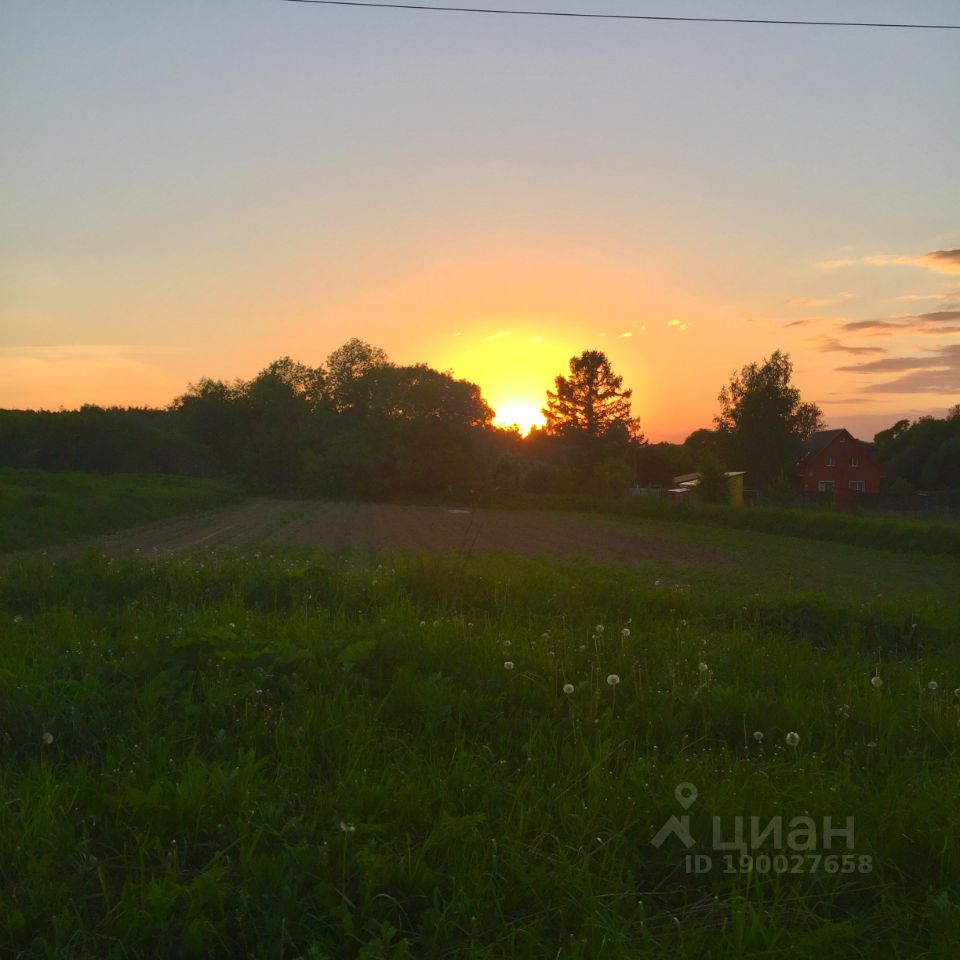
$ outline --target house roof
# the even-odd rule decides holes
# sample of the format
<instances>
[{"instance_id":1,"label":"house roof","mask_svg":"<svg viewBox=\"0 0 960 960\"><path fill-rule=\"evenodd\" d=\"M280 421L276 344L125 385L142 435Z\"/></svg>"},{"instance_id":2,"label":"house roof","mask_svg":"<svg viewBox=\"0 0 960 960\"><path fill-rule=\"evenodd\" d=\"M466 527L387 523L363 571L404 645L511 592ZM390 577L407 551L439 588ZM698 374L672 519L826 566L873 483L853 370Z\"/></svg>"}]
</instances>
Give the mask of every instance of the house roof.
<instances>
[{"instance_id":1,"label":"house roof","mask_svg":"<svg viewBox=\"0 0 960 960\"><path fill-rule=\"evenodd\" d=\"M847 431L841 428L832 430L818 431L812 434L805 443L801 456L801 461L818 453L824 449L836 438Z\"/></svg>"},{"instance_id":2,"label":"house roof","mask_svg":"<svg viewBox=\"0 0 960 960\"><path fill-rule=\"evenodd\" d=\"M847 430L841 428L832 430L819 431L812 434L805 444L799 462L802 463L810 457L821 452L840 435L847 434L865 452L869 455L874 456L874 444L860 440L852 436Z\"/></svg>"}]
</instances>

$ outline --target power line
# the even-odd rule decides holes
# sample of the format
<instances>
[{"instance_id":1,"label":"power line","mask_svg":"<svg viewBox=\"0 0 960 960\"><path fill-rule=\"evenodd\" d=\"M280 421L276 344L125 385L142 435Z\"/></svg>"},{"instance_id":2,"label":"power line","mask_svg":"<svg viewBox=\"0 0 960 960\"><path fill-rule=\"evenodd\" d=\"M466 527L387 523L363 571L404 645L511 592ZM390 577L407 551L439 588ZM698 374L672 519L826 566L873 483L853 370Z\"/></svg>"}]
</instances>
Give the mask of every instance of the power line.
<instances>
[{"instance_id":1,"label":"power line","mask_svg":"<svg viewBox=\"0 0 960 960\"><path fill-rule=\"evenodd\" d=\"M533 9L521 10L498 8L434 5L409 3L366 2L366 0L281 0L281 2L317 4L330 6L442 13L454 13L620 21L642 21L797 26L846 27L894 29L960 30L960 25L920 23L829 21L679 16L576 12Z\"/></svg>"}]
</instances>

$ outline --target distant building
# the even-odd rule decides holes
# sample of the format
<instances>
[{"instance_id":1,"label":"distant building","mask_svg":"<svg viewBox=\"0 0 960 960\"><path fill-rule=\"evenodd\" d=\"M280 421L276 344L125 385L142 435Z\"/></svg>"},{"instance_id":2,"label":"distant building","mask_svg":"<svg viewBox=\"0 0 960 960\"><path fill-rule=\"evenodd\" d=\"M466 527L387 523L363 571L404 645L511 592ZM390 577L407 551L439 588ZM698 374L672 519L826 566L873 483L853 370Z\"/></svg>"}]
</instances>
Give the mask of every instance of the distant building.
<instances>
[{"instance_id":1,"label":"distant building","mask_svg":"<svg viewBox=\"0 0 960 960\"><path fill-rule=\"evenodd\" d=\"M854 438L845 428L815 432L807 442L797 468L801 491L806 494L833 494L836 502L853 499L859 494L879 494L882 469L874 457L871 445Z\"/></svg>"}]
</instances>

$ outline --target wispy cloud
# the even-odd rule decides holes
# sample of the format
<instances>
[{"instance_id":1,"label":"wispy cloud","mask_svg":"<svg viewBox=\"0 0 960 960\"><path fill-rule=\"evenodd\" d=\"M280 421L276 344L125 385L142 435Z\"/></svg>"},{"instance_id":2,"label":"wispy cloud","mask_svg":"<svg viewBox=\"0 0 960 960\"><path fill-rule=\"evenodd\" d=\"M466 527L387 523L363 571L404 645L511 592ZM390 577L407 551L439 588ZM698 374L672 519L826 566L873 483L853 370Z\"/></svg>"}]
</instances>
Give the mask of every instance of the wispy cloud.
<instances>
[{"instance_id":1,"label":"wispy cloud","mask_svg":"<svg viewBox=\"0 0 960 960\"><path fill-rule=\"evenodd\" d=\"M490 342L510 337L512 336L512 331L498 331L486 337L486 341Z\"/></svg>"},{"instance_id":2,"label":"wispy cloud","mask_svg":"<svg viewBox=\"0 0 960 960\"><path fill-rule=\"evenodd\" d=\"M840 371L861 374L894 373L902 374L896 378L864 387L865 393L932 393L954 395L960 392L960 343L943 347L932 353L922 356L890 357L836 368Z\"/></svg>"},{"instance_id":3,"label":"wispy cloud","mask_svg":"<svg viewBox=\"0 0 960 960\"><path fill-rule=\"evenodd\" d=\"M831 297L819 298L802 297L789 300L788 305L796 307L815 307L835 304L855 299L855 294L848 292L841 292Z\"/></svg>"},{"instance_id":4,"label":"wispy cloud","mask_svg":"<svg viewBox=\"0 0 960 960\"><path fill-rule=\"evenodd\" d=\"M856 355L882 354L887 352L884 348L880 347L862 346L847 344L835 338L825 337L818 337L814 338L809 338L807 342L812 343L819 352L844 352Z\"/></svg>"},{"instance_id":5,"label":"wispy cloud","mask_svg":"<svg viewBox=\"0 0 960 960\"><path fill-rule=\"evenodd\" d=\"M631 331L626 331L619 334L620 339L621 338L632 338L633 336L633 332Z\"/></svg>"},{"instance_id":6,"label":"wispy cloud","mask_svg":"<svg viewBox=\"0 0 960 960\"><path fill-rule=\"evenodd\" d=\"M960 300L960 289L953 289L937 293L915 294L904 295L897 297L897 301L910 302L926 301L945 302L950 302L956 300Z\"/></svg>"},{"instance_id":7,"label":"wispy cloud","mask_svg":"<svg viewBox=\"0 0 960 960\"><path fill-rule=\"evenodd\" d=\"M852 259L838 259L820 262L820 266L829 269L840 269L862 264L868 264L876 266L902 265L915 266L946 274L960 274L960 248L949 250L938 250L919 255L889 254L878 254Z\"/></svg>"},{"instance_id":8,"label":"wispy cloud","mask_svg":"<svg viewBox=\"0 0 960 960\"><path fill-rule=\"evenodd\" d=\"M842 323L846 322L846 318L842 316L813 316L796 319L783 325L785 329L813 324L824 323Z\"/></svg>"},{"instance_id":9,"label":"wispy cloud","mask_svg":"<svg viewBox=\"0 0 960 960\"><path fill-rule=\"evenodd\" d=\"M849 333L860 332L887 335L897 332L906 332L918 334L947 335L960 333L960 309L935 311L918 314L899 314L888 317L857 321L850 321L843 324L841 329Z\"/></svg>"},{"instance_id":10,"label":"wispy cloud","mask_svg":"<svg viewBox=\"0 0 960 960\"><path fill-rule=\"evenodd\" d=\"M689 328L689 323L681 322L678 318L673 318L667 322L667 327L681 331L685 331Z\"/></svg>"},{"instance_id":11,"label":"wispy cloud","mask_svg":"<svg viewBox=\"0 0 960 960\"><path fill-rule=\"evenodd\" d=\"M844 259L838 259L823 261L818 265L826 269L840 269L856 265L857 263L862 262L858 259L842 258Z\"/></svg>"}]
</instances>

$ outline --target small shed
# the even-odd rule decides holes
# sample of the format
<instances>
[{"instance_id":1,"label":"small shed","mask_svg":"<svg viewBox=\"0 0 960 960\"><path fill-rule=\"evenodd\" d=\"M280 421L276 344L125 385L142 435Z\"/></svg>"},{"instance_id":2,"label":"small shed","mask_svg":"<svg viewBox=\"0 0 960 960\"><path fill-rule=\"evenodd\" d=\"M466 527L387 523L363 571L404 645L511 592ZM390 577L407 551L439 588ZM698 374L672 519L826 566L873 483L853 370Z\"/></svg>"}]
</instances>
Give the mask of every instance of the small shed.
<instances>
[{"instance_id":1,"label":"small shed","mask_svg":"<svg viewBox=\"0 0 960 960\"><path fill-rule=\"evenodd\" d=\"M700 472L694 472L673 477L673 487L667 492L672 499L683 500L688 498L691 493L695 491L700 482ZM744 483L745 471L727 471L723 474L726 479L729 493L729 503L734 506L741 506L744 501Z\"/></svg>"}]
</instances>

